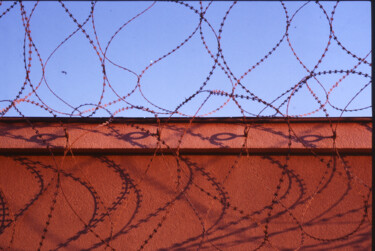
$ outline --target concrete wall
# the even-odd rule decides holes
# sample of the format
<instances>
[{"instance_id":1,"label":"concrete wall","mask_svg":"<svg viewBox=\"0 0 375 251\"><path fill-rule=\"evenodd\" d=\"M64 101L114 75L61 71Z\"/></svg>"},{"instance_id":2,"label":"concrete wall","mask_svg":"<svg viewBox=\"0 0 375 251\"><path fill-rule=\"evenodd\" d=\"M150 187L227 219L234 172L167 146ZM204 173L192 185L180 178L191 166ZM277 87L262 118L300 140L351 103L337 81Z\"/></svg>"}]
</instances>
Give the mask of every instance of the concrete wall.
<instances>
[{"instance_id":1,"label":"concrete wall","mask_svg":"<svg viewBox=\"0 0 375 251\"><path fill-rule=\"evenodd\" d=\"M246 121L246 126L241 119L213 120L198 120L191 124L185 120L162 120L159 124L151 120L118 120L108 125L97 119L73 120L33 119L28 123L20 119L2 119L0 125L0 248L14 250L101 250L198 250L292 250L298 248L305 250L371 250L371 185L372 175L371 138L372 124L370 119L316 119L292 120L288 123L282 119Z\"/></svg>"}]
</instances>

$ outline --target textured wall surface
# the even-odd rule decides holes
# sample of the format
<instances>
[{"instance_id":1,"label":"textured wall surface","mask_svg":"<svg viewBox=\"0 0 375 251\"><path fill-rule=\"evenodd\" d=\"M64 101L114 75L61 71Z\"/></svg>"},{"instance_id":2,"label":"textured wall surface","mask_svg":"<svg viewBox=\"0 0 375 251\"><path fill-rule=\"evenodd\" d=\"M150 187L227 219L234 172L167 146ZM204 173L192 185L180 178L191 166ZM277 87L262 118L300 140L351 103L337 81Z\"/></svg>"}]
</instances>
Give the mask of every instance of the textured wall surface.
<instances>
[{"instance_id":1,"label":"textured wall surface","mask_svg":"<svg viewBox=\"0 0 375 251\"><path fill-rule=\"evenodd\" d=\"M0 125L10 130L3 130L1 135L3 154L0 158L0 248L14 250L103 250L107 249L124 250L252 250L292 250L298 248L305 250L371 250L371 178L371 122L366 126L347 123L340 130L338 148L329 149L329 131L326 123L298 124L293 129L311 145L304 148L302 143L286 147L287 141L284 137L288 130L279 124L262 124L249 130L249 144L258 145L258 151L250 147L246 150L241 147L244 143L240 125L204 124L194 125L180 152L194 151L201 154L176 154L176 146L169 142L178 142L179 135L174 137L165 130L159 136L171 145L171 153L162 150L150 151L153 135L140 136L143 131L134 127L117 124L112 125L123 138L102 132L112 131L107 127L89 124L73 125L83 127L96 126L96 132L82 136L70 129L68 144L63 133L52 126L37 126L40 134L49 135L48 141L52 145L72 144L78 137L86 137L79 146L89 148L82 152L78 146L65 154L52 150L49 155L44 152L45 147L35 139L26 141L34 136L27 126L13 127L9 123ZM120 144L128 148L145 149L128 155L124 150L111 154L101 154L98 146L121 149ZM287 150L278 151L276 147L269 147L284 138L280 147ZM139 126L151 132L157 128L152 124ZM267 128L272 135L259 133L259 127ZM178 127L188 126L184 123L173 125L179 133ZM351 140L356 137L361 140L352 144ZM193 140L194 135L202 140ZM273 155L269 149L276 149ZM298 147L306 150L298 151Z\"/></svg>"}]
</instances>

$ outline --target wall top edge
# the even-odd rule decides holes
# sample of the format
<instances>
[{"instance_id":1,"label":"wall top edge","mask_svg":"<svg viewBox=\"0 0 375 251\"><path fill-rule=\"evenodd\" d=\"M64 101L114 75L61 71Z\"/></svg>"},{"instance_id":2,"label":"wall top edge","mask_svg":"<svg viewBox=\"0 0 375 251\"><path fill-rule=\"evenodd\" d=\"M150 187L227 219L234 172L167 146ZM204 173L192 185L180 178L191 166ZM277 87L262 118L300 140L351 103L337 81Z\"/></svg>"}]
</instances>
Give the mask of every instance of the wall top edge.
<instances>
[{"instance_id":1,"label":"wall top edge","mask_svg":"<svg viewBox=\"0 0 375 251\"><path fill-rule=\"evenodd\" d=\"M292 117L286 118L282 117L266 118L246 117L248 118L238 117L217 117L209 118L194 118L192 123L245 123L243 122L252 123L287 123L288 121L291 123L368 123L373 121L373 117L332 117L326 118L320 117L298 118ZM24 118L20 117L0 117L0 123L27 123L27 121L36 123L40 122L47 123L54 123L58 122L67 123L104 123L110 119L107 117L98 117L92 118L82 117L78 118L62 117L28 117ZM156 118L123 117L122 117L115 117L110 123L134 123L141 124L158 123ZM159 119L161 123L189 123L192 118L183 117L179 118L174 118L160 117Z\"/></svg>"}]
</instances>

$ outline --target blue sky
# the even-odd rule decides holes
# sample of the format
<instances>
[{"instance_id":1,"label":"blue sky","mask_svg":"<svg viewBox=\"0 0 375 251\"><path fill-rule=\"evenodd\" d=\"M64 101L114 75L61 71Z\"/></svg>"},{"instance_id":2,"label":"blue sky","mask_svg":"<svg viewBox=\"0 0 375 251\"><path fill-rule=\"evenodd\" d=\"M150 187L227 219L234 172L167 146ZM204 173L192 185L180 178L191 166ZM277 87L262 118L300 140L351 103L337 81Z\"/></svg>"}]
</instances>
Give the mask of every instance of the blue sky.
<instances>
[{"instance_id":1,"label":"blue sky","mask_svg":"<svg viewBox=\"0 0 375 251\"><path fill-rule=\"evenodd\" d=\"M171 116L166 110L173 111L187 98L198 91L205 81L214 64L201 39L200 26L208 49L215 55L218 51L218 37L221 21L233 2L203 2L202 7L207 10L204 16L207 21L200 22L200 16L186 6L170 2L126 2L96 2L94 10L94 20L90 19L83 27L97 48L101 47L103 52L110 39L120 27L145 9L149 9L126 25L112 40L107 50L105 64L107 80L102 102L108 112L101 108L94 116L108 116L123 107L134 107L114 115L124 117L136 117ZM224 72L217 64L209 80L200 92L178 110L181 114L172 116L241 116L241 108L248 117L274 115L276 111L259 102L244 98L236 98L238 104L224 96L210 95L210 91L217 90L231 93L233 85L247 71L274 48L279 41L284 38L271 55L240 80L241 84L260 99L269 103L309 75L308 71L298 62L285 37L287 22L285 10L280 2L237 2L230 10L223 27L220 42L223 56L233 75ZM40 86L28 99L17 104L17 108L26 116L52 116L49 112L29 102L33 101L46 104L58 116L79 116L78 112L94 108L100 99L103 87L102 63L83 31L79 30L50 56L59 44L76 30L77 26L58 2L39 2L30 19L31 36L45 66L44 79L41 64L33 47L30 74L30 80L33 86ZM329 42L330 25L322 9L314 2L284 2L289 18L299 9L290 23L288 31L289 40L295 53L309 71L313 70ZM19 3L0 19L0 79L0 109L5 109L18 94L25 80L25 73L23 51L25 34ZM371 106L371 78L362 76L371 73L371 67L346 53L332 38L326 54L315 72L354 69L364 74L348 74L329 94L329 103L338 108L359 109ZM371 13L370 2L340 2L335 9L332 26L338 40L347 50L371 63ZM279 109L284 115L297 116L326 116L305 84L290 100L289 106L284 105ZM345 73L319 75L307 81L309 88L322 103L326 103L326 94ZM80 24L90 15L91 2L65 2L66 6ZM342 112L326 104L329 116L371 116L371 107L355 112ZM336 2L322 2L323 9L330 16ZM195 31L194 35L176 51L159 61L157 60L175 48ZM24 2L26 16L30 14L36 2ZM239 95L250 95L238 85L233 93ZM11 108L3 116L19 116L15 109ZM13 2L2 2L0 13L6 10ZM28 83L20 98L24 98L32 90ZM200 11L200 2L185 2ZM272 104L277 108L291 93ZM127 99L112 105L113 101L118 99L118 95ZM218 62L224 66L223 58L219 58ZM89 116L91 112L84 112L81 116ZM141 111L140 106L153 112ZM95 38L93 23L99 40Z\"/></svg>"}]
</instances>

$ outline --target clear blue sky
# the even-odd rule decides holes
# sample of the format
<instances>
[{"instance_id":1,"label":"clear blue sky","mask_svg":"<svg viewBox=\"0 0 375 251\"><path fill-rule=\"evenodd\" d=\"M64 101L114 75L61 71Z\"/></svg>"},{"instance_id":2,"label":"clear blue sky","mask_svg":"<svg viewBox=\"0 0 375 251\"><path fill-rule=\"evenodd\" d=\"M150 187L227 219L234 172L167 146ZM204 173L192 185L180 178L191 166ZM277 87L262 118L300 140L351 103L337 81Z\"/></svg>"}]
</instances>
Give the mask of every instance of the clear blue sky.
<instances>
[{"instance_id":1,"label":"clear blue sky","mask_svg":"<svg viewBox=\"0 0 375 251\"><path fill-rule=\"evenodd\" d=\"M178 46L199 26L200 18L194 11L180 4L169 2L126 2L97 2L94 11L95 28L103 51L111 37L122 25L142 11L152 5L150 9L124 27L113 40L108 48L105 62L106 74L110 85L122 97L138 86L136 75L113 65L111 61L139 75L149 65ZM30 75L31 82L35 87L41 82L39 89L27 99L41 103L38 97L60 116L74 112L73 108L88 103L98 104L103 88L103 77L101 63L90 42L82 32L78 31L51 56L45 67L45 81L42 77L42 68L33 47ZM140 78L140 87L125 100L134 106L148 108L157 112L164 112L155 106L174 111L178 105L202 86L214 63L204 46L198 29L191 39L175 52L152 65ZM223 55L232 72L237 79L275 47L286 31L286 15L281 2L248 2L236 3L229 13L223 28L220 43ZM263 62L242 79L241 83L250 91L266 102L270 102L310 74L298 62L285 37L279 47ZM25 33L19 3L0 19L0 106L2 110L10 104L7 100L14 100L25 81L25 71L23 59L23 50ZM296 10L303 6L295 15L289 27L289 38L293 48L300 59L309 70L313 69L327 45L330 33L329 23L324 13L315 2L284 2L290 19ZM336 9L332 25L335 34L342 45L360 58L367 56L366 60L371 63L371 13L370 2L339 2ZM30 19L31 36L44 64L55 48L78 27L58 2L39 2ZM347 109L365 108L371 106L371 83L364 88L371 78L350 73L330 94L329 102L336 107L344 108L360 89L365 88L349 105ZM193 116L212 90L231 92L233 83L218 65L203 90L185 105L178 111ZM332 39L327 53L315 72L334 70L351 70L360 62L348 54ZM304 85L291 99L288 109L288 115L308 114L320 107ZM217 34L221 23L232 2L203 2L204 9L209 5L205 17ZM322 102L326 101L326 93L345 73L316 76L319 82L312 78L306 82ZM276 112L269 108L263 111L264 105L252 100L237 98L238 102L246 112L245 116L272 115ZM80 24L90 15L91 2L66 2L65 4ZM221 106L229 98L212 94L197 115L203 115ZM22 102L16 106L26 116L52 116L48 112L30 103ZM217 54L217 38L204 20L201 25L206 43L212 53ZM208 116L241 116L240 110L233 100L217 112ZM122 117L153 117L153 114L137 109L130 109L116 114ZM106 104L118 98L107 83L102 104ZM371 116L371 107L357 112L344 112L342 116ZM93 30L93 24L91 18L84 28L97 46ZM111 112L130 105L122 101L106 107ZM371 75L371 67L363 62L355 70ZM321 2L329 17L336 2ZM30 14L36 2L24 2L26 16ZM336 110L327 104L326 107L330 116L341 116L341 111ZM2 2L0 13L4 12L13 2ZM240 95L247 95L239 85L233 93ZM20 98L24 97L32 90L28 83ZM13 107L4 116L19 116ZM199 11L200 2L187 2ZM103 110L99 110L95 116L110 116ZM278 107L287 95L273 104ZM326 116L320 111L309 116ZM83 106L80 111L93 108L93 106ZM280 110L286 115L286 104ZM54 95L51 90L61 98L63 102ZM29 47L26 42L26 54Z\"/></svg>"}]
</instances>

